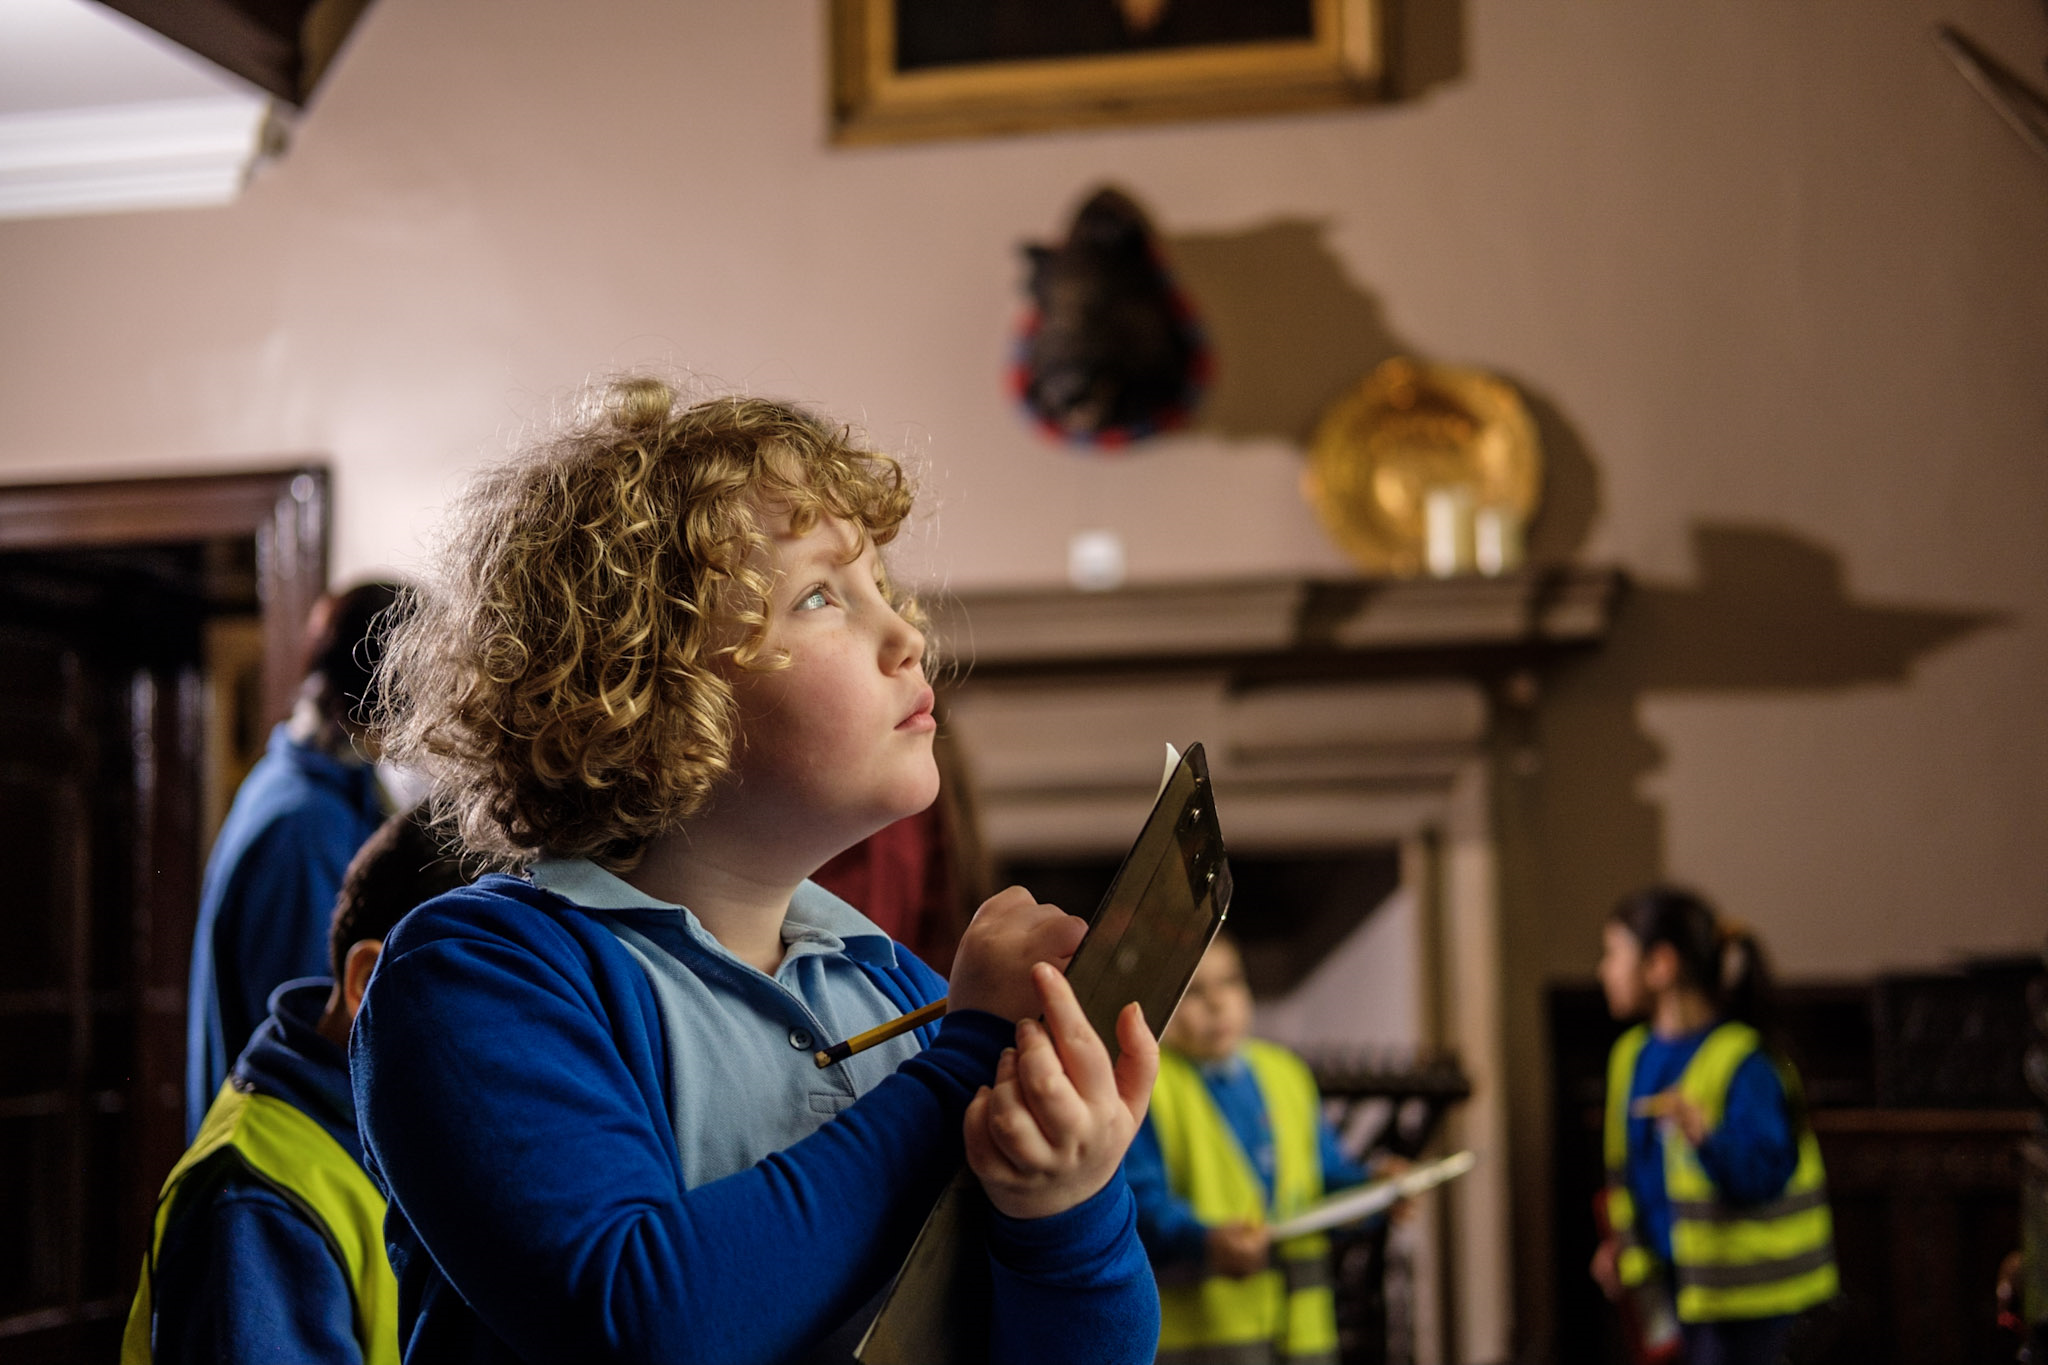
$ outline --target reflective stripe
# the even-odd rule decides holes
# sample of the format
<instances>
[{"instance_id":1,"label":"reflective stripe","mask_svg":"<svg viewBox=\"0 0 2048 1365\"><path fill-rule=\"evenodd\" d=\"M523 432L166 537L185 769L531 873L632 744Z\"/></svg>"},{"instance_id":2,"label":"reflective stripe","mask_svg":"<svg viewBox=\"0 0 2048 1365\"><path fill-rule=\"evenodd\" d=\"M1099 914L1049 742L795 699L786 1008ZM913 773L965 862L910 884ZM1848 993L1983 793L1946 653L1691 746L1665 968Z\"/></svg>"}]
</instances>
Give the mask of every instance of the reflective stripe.
<instances>
[{"instance_id":1,"label":"reflective stripe","mask_svg":"<svg viewBox=\"0 0 2048 1365\"><path fill-rule=\"evenodd\" d=\"M1681 1266L1730 1264L1785 1260L1831 1244L1831 1216L1823 1206L1781 1219L1754 1222L1740 1217L1675 1221L1672 1230L1673 1259Z\"/></svg>"},{"instance_id":2,"label":"reflective stripe","mask_svg":"<svg viewBox=\"0 0 2048 1365\"><path fill-rule=\"evenodd\" d=\"M1768 1221L1828 1205L1825 1189L1815 1188L1787 1195L1766 1204L1747 1206L1739 1210L1739 1216L1750 1221ZM1676 1219L1706 1219L1724 1216L1728 1212L1717 1201L1675 1201L1670 1205Z\"/></svg>"},{"instance_id":3,"label":"reflective stripe","mask_svg":"<svg viewBox=\"0 0 2048 1365\"><path fill-rule=\"evenodd\" d=\"M1777 1260L1700 1265L1679 1265L1676 1272L1680 1287L1695 1285L1710 1288L1745 1287L1766 1284L1779 1279L1788 1279L1834 1264L1831 1246L1822 1246L1799 1254Z\"/></svg>"},{"instance_id":4,"label":"reflective stripe","mask_svg":"<svg viewBox=\"0 0 2048 1365\"><path fill-rule=\"evenodd\" d=\"M1277 1355L1271 1343L1260 1343L1198 1347L1161 1350L1156 1357L1156 1365L1284 1365L1338 1365L1339 1357L1335 1350L1304 1355Z\"/></svg>"},{"instance_id":5,"label":"reflective stripe","mask_svg":"<svg viewBox=\"0 0 2048 1365\"><path fill-rule=\"evenodd\" d=\"M1793 1314L1835 1297L1840 1288L1836 1269L1832 1262L1803 1274L1761 1285L1719 1288L1696 1285L1680 1288L1677 1307L1683 1321L1698 1322L1751 1319Z\"/></svg>"},{"instance_id":6,"label":"reflective stripe","mask_svg":"<svg viewBox=\"0 0 2048 1365\"><path fill-rule=\"evenodd\" d=\"M1160 1350L1157 1355L1155 1365L1271 1365L1275 1358L1271 1342L1259 1342L1235 1345L1199 1346Z\"/></svg>"},{"instance_id":7,"label":"reflective stripe","mask_svg":"<svg viewBox=\"0 0 2048 1365\"><path fill-rule=\"evenodd\" d=\"M1327 1256L1321 1254L1309 1257L1283 1257L1280 1265L1285 1285L1290 1293L1316 1289L1329 1289L1334 1287L1334 1276Z\"/></svg>"},{"instance_id":8,"label":"reflective stripe","mask_svg":"<svg viewBox=\"0 0 2048 1365\"><path fill-rule=\"evenodd\" d=\"M1272 1343L1257 1342L1225 1345L1199 1346L1159 1350L1154 1365L1338 1365L1340 1357L1335 1350L1301 1354L1280 1355Z\"/></svg>"}]
</instances>

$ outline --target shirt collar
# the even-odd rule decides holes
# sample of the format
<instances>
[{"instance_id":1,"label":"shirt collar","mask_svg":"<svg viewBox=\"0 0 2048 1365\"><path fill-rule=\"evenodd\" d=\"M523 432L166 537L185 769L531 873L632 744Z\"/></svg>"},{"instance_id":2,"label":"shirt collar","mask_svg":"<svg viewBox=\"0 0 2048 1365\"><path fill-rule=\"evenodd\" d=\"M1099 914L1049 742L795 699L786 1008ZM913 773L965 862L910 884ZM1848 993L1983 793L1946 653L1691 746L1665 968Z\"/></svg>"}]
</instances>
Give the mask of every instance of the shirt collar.
<instances>
[{"instance_id":1,"label":"shirt collar","mask_svg":"<svg viewBox=\"0 0 2048 1365\"><path fill-rule=\"evenodd\" d=\"M1197 1069L1206 1077L1223 1081L1237 1080L1250 1072L1240 1050L1224 1058L1196 1062Z\"/></svg>"},{"instance_id":2,"label":"shirt collar","mask_svg":"<svg viewBox=\"0 0 2048 1365\"><path fill-rule=\"evenodd\" d=\"M843 951L850 957L883 967L896 967L895 945L882 929L841 898L808 879L799 885L791 899L782 930L784 944L807 944L815 951ZM587 858L556 858L543 856L529 866L528 875L534 885L590 910L652 910L681 913L689 927L703 933L702 926L686 907L654 898Z\"/></svg>"}]
</instances>

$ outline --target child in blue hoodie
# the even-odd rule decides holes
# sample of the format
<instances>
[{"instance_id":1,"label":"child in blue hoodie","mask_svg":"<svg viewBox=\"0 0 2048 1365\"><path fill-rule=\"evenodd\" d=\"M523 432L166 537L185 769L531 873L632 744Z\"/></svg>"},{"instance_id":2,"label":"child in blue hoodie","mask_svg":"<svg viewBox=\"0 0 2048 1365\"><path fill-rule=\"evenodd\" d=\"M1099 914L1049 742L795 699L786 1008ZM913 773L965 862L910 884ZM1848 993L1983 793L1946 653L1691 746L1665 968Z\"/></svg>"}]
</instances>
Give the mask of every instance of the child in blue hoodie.
<instances>
[{"instance_id":1,"label":"child in blue hoodie","mask_svg":"<svg viewBox=\"0 0 2048 1365\"><path fill-rule=\"evenodd\" d=\"M935 798L932 703L919 621L877 559L910 510L912 493L898 464L799 408L740 397L689 404L661 381L633 378L602 389L564 429L480 480L463 507L435 583L388 644L388 753L432 775L438 804L470 851L506 869L420 909L387 944L353 1036L354 1077L368 1160L387 1186L406 1360L846 1360L939 1191L964 1155L997 1210L989 1240L994 1360L1148 1361L1159 1316L1120 1163L1149 1095L1158 1050L1135 1006L1119 1019L1120 1060L1113 1066L1058 969L1085 926L1015 887L985 903L962 939L949 985L808 875L836 853ZM944 1022L821 1070L814 1050L944 997Z\"/></svg>"},{"instance_id":2,"label":"child in blue hoodie","mask_svg":"<svg viewBox=\"0 0 2048 1365\"><path fill-rule=\"evenodd\" d=\"M166 1180L123 1346L123 1363L249 1365L282 1360L377 1365L398 1360L396 1287L381 1244L384 1202L364 1173L344 1046L383 939L417 905L467 881L415 814L388 818L348 863L332 913L327 945L332 976L290 980L271 992L269 1015L255 1031L207 1111L197 1139Z\"/></svg>"}]
</instances>

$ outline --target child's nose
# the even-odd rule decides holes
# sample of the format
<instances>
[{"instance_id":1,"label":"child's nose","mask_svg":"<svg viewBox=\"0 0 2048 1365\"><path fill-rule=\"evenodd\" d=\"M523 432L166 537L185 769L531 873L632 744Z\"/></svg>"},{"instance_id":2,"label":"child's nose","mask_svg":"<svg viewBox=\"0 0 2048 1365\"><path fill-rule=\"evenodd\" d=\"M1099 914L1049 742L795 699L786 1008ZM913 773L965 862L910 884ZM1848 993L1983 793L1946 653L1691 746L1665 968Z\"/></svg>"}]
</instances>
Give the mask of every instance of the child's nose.
<instances>
[{"instance_id":1,"label":"child's nose","mask_svg":"<svg viewBox=\"0 0 2048 1365\"><path fill-rule=\"evenodd\" d=\"M891 610L885 628L883 644L884 665L891 672L918 666L921 662L925 649L925 636L898 612Z\"/></svg>"}]
</instances>

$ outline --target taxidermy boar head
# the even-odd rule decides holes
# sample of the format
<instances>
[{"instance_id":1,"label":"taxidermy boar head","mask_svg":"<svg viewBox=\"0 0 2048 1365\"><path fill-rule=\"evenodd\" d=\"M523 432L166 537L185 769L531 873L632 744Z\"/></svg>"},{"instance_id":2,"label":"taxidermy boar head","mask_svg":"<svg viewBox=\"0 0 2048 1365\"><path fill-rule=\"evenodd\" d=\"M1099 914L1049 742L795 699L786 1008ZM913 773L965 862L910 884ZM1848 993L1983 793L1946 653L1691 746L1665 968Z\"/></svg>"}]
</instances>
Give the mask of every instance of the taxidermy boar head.
<instances>
[{"instance_id":1,"label":"taxidermy boar head","mask_svg":"<svg viewBox=\"0 0 2048 1365\"><path fill-rule=\"evenodd\" d=\"M1082 206L1064 242L1055 247L1033 244L1023 248L1029 267L1027 287L1033 306L1021 335L1014 381L1025 407L1049 433L1069 441L1116 445L1184 424L1207 379L1207 349L1192 310L1166 270L1145 214L1126 194L1105 187Z\"/></svg>"}]
</instances>

